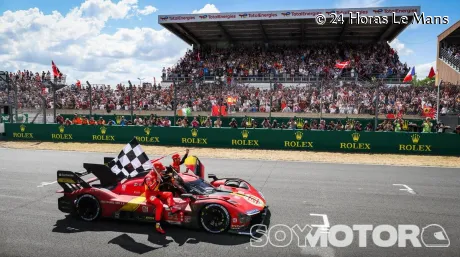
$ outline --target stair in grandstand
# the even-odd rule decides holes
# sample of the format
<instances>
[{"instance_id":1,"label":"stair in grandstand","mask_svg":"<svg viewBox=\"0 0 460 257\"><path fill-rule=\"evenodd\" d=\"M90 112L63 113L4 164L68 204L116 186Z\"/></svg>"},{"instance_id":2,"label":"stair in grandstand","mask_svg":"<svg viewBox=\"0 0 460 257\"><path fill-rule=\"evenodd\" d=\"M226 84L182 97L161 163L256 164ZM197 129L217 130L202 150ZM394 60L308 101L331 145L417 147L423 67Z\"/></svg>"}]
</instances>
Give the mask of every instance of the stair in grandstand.
<instances>
[{"instance_id":1,"label":"stair in grandstand","mask_svg":"<svg viewBox=\"0 0 460 257\"><path fill-rule=\"evenodd\" d=\"M450 67L457 72L460 73L460 60L455 58L448 54L446 50L444 49L440 49L440 54L439 59L449 66Z\"/></svg>"},{"instance_id":2,"label":"stair in grandstand","mask_svg":"<svg viewBox=\"0 0 460 257\"><path fill-rule=\"evenodd\" d=\"M460 73L460 67L458 66L453 65L453 64L446 59L441 57L440 60L444 62L447 65L457 72Z\"/></svg>"}]
</instances>

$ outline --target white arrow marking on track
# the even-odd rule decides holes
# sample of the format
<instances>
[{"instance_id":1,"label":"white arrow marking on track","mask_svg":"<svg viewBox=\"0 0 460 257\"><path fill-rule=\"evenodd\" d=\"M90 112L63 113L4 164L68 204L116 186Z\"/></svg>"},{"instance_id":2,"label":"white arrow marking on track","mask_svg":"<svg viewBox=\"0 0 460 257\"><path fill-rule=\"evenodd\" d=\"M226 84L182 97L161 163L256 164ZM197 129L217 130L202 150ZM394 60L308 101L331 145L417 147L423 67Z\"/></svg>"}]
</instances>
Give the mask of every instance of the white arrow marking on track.
<instances>
[{"instance_id":1,"label":"white arrow marking on track","mask_svg":"<svg viewBox=\"0 0 460 257\"><path fill-rule=\"evenodd\" d=\"M319 216L323 218L323 220L324 224L318 225L311 224L312 227L316 227L320 229L322 233L329 233L330 224L328 220L328 218L326 214L315 214L311 213L310 216Z\"/></svg>"},{"instance_id":2,"label":"white arrow marking on track","mask_svg":"<svg viewBox=\"0 0 460 257\"><path fill-rule=\"evenodd\" d=\"M43 187L49 185L51 185L58 182L56 181L52 182L42 182L41 185L37 186L38 187Z\"/></svg>"},{"instance_id":3,"label":"white arrow marking on track","mask_svg":"<svg viewBox=\"0 0 460 257\"><path fill-rule=\"evenodd\" d=\"M393 186L402 186L406 187L398 190L402 191L406 191L411 194L416 194L415 191L406 185L404 184L393 184Z\"/></svg>"}]
</instances>

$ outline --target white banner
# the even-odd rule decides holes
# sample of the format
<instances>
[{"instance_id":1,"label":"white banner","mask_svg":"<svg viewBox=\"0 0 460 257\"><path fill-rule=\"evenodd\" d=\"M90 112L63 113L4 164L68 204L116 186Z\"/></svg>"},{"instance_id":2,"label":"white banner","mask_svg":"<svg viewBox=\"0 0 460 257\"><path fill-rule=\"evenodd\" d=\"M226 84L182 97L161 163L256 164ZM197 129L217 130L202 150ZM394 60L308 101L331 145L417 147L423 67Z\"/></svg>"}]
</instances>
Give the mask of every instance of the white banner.
<instances>
[{"instance_id":1,"label":"white banner","mask_svg":"<svg viewBox=\"0 0 460 257\"><path fill-rule=\"evenodd\" d=\"M252 12L217 13L207 14L189 14L167 15L159 15L158 20L159 24L172 23L209 22L216 21L233 21L256 20L306 19L310 19L315 18L318 14L322 14L329 18L332 12L338 15L344 14L344 18L348 17L349 13L364 15L365 16L392 16L393 14L396 16L414 16L414 12L420 15L420 6L405 6L403 7L386 7L364 8L331 9L298 10L278 11Z\"/></svg>"}]
</instances>

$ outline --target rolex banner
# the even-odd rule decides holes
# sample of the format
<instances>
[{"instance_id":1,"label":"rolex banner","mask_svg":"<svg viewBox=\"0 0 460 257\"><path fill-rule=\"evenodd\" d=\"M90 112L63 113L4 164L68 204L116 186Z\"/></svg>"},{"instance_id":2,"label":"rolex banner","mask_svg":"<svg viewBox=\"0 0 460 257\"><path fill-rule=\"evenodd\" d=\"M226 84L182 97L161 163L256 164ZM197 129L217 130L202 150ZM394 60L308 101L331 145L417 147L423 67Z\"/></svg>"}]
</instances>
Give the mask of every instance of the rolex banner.
<instances>
[{"instance_id":1,"label":"rolex banner","mask_svg":"<svg viewBox=\"0 0 460 257\"><path fill-rule=\"evenodd\" d=\"M402 132L364 132L342 131L316 131L284 129L285 130L275 129L271 130L263 129L200 128L160 127L125 126L103 126L75 125L67 126L52 124L15 124L5 123L5 129L7 140L60 142L111 143L125 144L135 138L141 145L152 145L197 147L256 149L268 149L314 151L377 153L396 153L427 155L443 155L460 156L460 138L457 134L437 133L410 133L405 123L402 127Z\"/></svg>"}]
</instances>

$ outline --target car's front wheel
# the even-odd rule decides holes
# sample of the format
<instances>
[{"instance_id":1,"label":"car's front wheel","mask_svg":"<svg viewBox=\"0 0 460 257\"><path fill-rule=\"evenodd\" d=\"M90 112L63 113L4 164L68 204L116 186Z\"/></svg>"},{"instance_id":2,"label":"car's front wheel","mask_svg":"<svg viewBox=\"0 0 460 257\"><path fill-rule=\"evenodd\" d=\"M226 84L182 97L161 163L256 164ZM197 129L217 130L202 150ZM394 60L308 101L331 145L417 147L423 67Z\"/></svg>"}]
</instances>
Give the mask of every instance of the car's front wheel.
<instances>
[{"instance_id":1,"label":"car's front wheel","mask_svg":"<svg viewBox=\"0 0 460 257\"><path fill-rule=\"evenodd\" d=\"M208 232L217 234L220 233L225 232L228 228L230 224L230 216L226 208L221 205L217 204L209 204L202 208L200 212L200 219L202 227Z\"/></svg>"},{"instance_id":2,"label":"car's front wheel","mask_svg":"<svg viewBox=\"0 0 460 257\"><path fill-rule=\"evenodd\" d=\"M87 194L83 195L77 199L76 204L76 213L78 217L85 221L93 221L100 217L101 211L101 207L99 201L93 195Z\"/></svg>"}]
</instances>

